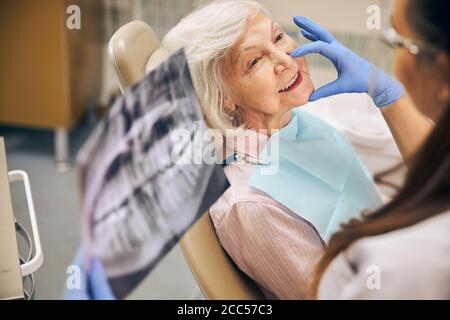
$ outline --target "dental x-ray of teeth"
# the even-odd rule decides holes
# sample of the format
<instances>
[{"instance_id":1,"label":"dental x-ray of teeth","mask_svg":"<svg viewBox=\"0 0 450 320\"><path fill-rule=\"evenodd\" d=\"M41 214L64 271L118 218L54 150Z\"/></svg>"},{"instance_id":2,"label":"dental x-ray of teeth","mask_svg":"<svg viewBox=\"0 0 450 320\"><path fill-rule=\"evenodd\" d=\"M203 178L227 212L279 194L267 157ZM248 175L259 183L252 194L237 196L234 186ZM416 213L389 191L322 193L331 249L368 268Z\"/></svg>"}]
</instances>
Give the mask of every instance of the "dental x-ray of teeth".
<instances>
[{"instance_id":1,"label":"dental x-ray of teeth","mask_svg":"<svg viewBox=\"0 0 450 320\"><path fill-rule=\"evenodd\" d=\"M177 242L184 233L218 198L229 186L221 166L215 163L181 164L174 159L172 152L176 146L182 153L201 152L212 145L210 136L200 144L193 142L200 137L204 137L206 130L200 110L199 102L193 87L184 53L181 49L125 92L112 106L108 115L100 124L79 153L78 160L81 170L81 183L83 198L83 235L85 251L100 258L104 265L112 288L117 297L124 297L139 283ZM190 141L184 141L181 148L170 134L179 129L189 133Z\"/></svg>"}]
</instances>

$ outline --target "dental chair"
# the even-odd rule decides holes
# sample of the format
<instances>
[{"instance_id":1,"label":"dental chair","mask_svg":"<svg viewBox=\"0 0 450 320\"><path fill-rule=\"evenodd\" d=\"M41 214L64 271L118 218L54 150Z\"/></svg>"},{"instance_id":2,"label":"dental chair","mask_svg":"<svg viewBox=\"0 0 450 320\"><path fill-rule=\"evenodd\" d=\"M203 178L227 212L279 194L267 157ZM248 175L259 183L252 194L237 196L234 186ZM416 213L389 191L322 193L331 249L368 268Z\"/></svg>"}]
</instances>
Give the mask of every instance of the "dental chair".
<instances>
[{"instance_id":1,"label":"dental chair","mask_svg":"<svg viewBox=\"0 0 450 320\"><path fill-rule=\"evenodd\" d=\"M206 212L182 238L180 244L186 260L204 296L208 299L216 299L225 300L238 299L247 300L264 299L263 295L254 282L239 270L223 249L216 235L214 227L208 212ZM133 21L123 26L115 32L110 41L108 47L109 56L119 80L120 88L122 92L129 86L138 81L148 72L153 69L168 56L168 52L162 47L158 38L152 29L145 23L141 21Z\"/></svg>"}]
</instances>

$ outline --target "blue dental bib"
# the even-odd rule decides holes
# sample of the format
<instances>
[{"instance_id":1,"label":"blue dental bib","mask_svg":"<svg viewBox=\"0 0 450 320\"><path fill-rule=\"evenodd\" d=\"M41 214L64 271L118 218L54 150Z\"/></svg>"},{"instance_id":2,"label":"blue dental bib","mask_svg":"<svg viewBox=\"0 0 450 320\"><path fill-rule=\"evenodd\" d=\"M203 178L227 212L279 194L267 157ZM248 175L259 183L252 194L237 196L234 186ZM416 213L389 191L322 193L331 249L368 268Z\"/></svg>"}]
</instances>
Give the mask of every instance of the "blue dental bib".
<instances>
[{"instance_id":1,"label":"blue dental bib","mask_svg":"<svg viewBox=\"0 0 450 320\"><path fill-rule=\"evenodd\" d=\"M371 176L343 136L334 128L303 110L294 110L292 119L289 124L271 136L261 154L259 159L269 164L256 164L250 178L250 185L264 192L274 199L281 203L299 216L309 221L316 229L324 241L328 243L332 234L339 230L341 224L347 222L352 218L359 217L364 209L375 209L383 204ZM278 142L279 152L270 153L273 144ZM275 174L268 174L271 170Z\"/></svg>"}]
</instances>

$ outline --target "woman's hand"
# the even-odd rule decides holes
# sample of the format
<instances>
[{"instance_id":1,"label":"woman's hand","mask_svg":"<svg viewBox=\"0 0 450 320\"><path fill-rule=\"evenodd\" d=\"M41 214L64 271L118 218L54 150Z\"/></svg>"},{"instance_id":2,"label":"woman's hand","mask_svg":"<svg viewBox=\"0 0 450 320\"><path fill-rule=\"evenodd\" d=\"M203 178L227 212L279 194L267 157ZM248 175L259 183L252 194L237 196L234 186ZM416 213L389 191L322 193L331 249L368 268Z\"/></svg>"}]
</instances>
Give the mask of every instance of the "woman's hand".
<instances>
[{"instance_id":1,"label":"woman's hand","mask_svg":"<svg viewBox=\"0 0 450 320\"><path fill-rule=\"evenodd\" d=\"M318 53L329 59L333 63L337 70L338 74L338 78L334 81L326 85L315 90L310 97L309 101L314 101L321 98L342 93L368 93L372 98L376 106L381 107L388 105L399 99L403 93L403 86L398 82L384 72L345 47L335 39L331 33L317 25L305 17L297 16L293 20L301 29L302 34L308 39L314 42L303 45L290 53L294 57L298 57L313 53Z\"/></svg>"},{"instance_id":2,"label":"woman's hand","mask_svg":"<svg viewBox=\"0 0 450 320\"><path fill-rule=\"evenodd\" d=\"M89 262L89 269L87 273L83 266L83 250L79 249L77 254L72 264L79 267L81 279L79 288L66 288L64 295L64 299L69 300L114 300L115 298L109 285L108 282L105 271L99 259L92 257Z\"/></svg>"}]
</instances>

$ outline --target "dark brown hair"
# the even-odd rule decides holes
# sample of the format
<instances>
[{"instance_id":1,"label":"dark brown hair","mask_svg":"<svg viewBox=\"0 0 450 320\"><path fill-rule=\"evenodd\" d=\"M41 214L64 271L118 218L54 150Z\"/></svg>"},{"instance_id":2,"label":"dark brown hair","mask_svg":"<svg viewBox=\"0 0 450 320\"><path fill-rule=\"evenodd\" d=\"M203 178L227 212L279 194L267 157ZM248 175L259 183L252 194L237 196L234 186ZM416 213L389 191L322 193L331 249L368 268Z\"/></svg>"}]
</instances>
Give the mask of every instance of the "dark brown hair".
<instances>
[{"instance_id":1,"label":"dark brown hair","mask_svg":"<svg viewBox=\"0 0 450 320\"><path fill-rule=\"evenodd\" d=\"M332 236L325 254L319 263L312 285L311 297L316 298L320 278L332 260L341 252L357 240L365 237L383 234L395 230L407 227L450 209L450 106L448 101L445 109L432 132L411 161L407 175L403 186L391 202L373 213L351 221L343 226L341 230ZM441 49L449 53L449 0L410 0L407 9L407 14L410 24L422 40L435 44ZM378 176L376 180L388 173L388 171Z\"/></svg>"}]
</instances>

